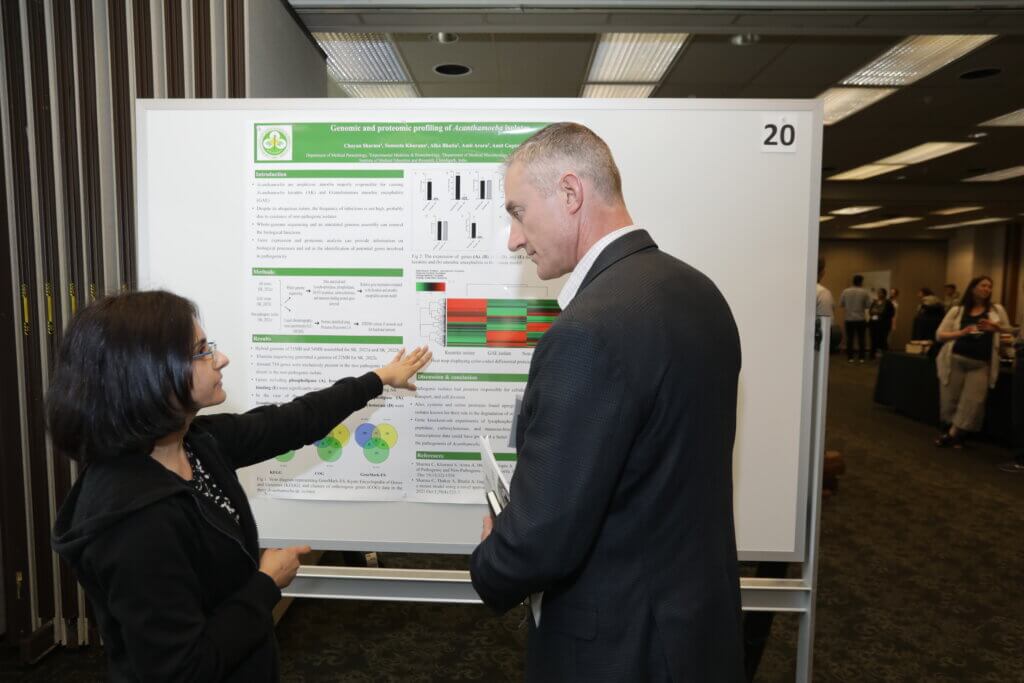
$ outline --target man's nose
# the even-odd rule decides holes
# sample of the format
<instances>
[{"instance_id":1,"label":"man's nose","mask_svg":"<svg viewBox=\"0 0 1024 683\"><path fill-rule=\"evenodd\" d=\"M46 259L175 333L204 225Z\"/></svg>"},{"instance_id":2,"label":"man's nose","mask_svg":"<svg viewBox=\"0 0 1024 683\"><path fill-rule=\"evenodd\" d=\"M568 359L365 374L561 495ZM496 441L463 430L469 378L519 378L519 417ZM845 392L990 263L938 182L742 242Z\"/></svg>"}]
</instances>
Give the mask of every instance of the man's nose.
<instances>
[{"instance_id":1,"label":"man's nose","mask_svg":"<svg viewBox=\"0 0 1024 683\"><path fill-rule=\"evenodd\" d=\"M509 238L507 246L509 251L513 252L525 246L525 240L522 231L518 228L514 222L510 226Z\"/></svg>"}]
</instances>

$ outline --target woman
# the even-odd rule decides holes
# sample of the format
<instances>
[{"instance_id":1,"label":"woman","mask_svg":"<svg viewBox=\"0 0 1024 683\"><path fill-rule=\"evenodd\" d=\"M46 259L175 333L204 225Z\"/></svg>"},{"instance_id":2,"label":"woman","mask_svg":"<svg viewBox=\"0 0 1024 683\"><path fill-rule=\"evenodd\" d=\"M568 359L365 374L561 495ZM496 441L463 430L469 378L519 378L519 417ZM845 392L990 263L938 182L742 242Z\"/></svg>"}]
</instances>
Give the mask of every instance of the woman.
<instances>
[{"instance_id":1,"label":"woman","mask_svg":"<svg viewBox=\"0 0 1024 683\"><path fill-rule=\"evenodd\" d=\"M52 545L72 565L92 604L108 657L112 681L277 681L278 662L271 610L300 567L298 558L309 546L258 551L256 522L234 471L315 441L383 391L383 385L413 389L409 378L428 363L432 355L424 348L398 353L389 365L357 378L349 378L280 406L265 406L246 413L195 416L199 410L222 403L227 397L220 380L229 359L205 338L192 302L167 292L127 293L101 300L80 312L68 327L47 399L49 427L56 450L80 462L84 469L58 513Z\"/></svg>"},{"instance_id":2,"label":"woman","mask_svg":"<svg viewBox=\"0 0 1024 683\"><path fill-rule=\"evenodd\" d=\"M980 430L982 426L988 389L995 386L999 371L999 333L1009 326L1009 319L1004 307L991 301L993 280L986 276L978 276L971 281L964 294L960 304L950 308L936 332L936 339L944 344L937 357L937 371L940 384L940 421L951 426L934 442L939 447L962 448L966 434Z\"/></svg>"},{"instance_id":3,"label":"woman","mask_svg":"<svg viewBox=\"0 0 1024 683\"><path fill-rule=\"evenodd\" d=\"M888 351L888 337L892 329L895 310L892 304L888 299L886 289L880 287L877 291L876 298L869 308L869 329L871 340L870 358L874 359L880 352Z\"/></svg>"}]
</instances>

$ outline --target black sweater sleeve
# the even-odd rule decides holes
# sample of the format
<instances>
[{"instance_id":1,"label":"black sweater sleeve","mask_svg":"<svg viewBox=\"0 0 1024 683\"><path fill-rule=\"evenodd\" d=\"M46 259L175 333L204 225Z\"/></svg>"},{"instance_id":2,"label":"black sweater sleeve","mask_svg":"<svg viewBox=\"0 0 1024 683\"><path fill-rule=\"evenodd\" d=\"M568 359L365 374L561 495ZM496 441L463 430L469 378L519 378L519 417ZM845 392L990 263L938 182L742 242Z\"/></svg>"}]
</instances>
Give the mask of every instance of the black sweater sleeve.
<instances>
[{"instance_id":1,"label":"black sweater sleeve","mask_svg":"<svg viewBox=\"0 0 1024 683\"><path fill-rule=\"evenodd\" d=\"M242 468L309 444L323 437L352 413L366 406L368 402L382 393L383 385L377 374L370 372L358 378L346 378L325 389L311 392L279 406L263 406L241 414L219 414L200 418L202 427L212 435L234 468Z\"/></svg>"},{"instance_id":2,"label":"black sweater sleeve","mask_svg":"<svg viewBox=\"0 0 1024 683\"><path fill-rule=\"evenodd\" d=\"M143 681L218 681L234 669L273 633L272 609L280 598L280 591L269 576L253 569L253 575L237 591L207 613L200 599L202 581L210 579L199 575L188 558L199 552L185 531L189 526L183 509L173 506L155 505L142 510L116 534L109 534L113 547L98 541L90 548L89 573L96 576L106 597L110 614L120 627L125 649L134 671Z\"/></svg>"}]
</instances>

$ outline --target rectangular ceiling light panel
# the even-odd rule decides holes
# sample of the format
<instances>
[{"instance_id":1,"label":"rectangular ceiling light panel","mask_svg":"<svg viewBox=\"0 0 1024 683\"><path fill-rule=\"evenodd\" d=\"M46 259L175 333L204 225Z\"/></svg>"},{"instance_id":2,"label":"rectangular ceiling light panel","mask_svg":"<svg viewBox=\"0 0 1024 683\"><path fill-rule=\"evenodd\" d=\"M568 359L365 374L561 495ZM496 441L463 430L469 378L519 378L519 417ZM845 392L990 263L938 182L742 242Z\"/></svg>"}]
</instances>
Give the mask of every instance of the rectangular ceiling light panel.
<instances>
[{"instance_id":1,"label":"rectangular ceiling light panel","mask_svg":"<svg viewBox=\"0 0 1024 683\"><path fill-rule=\"evenodd\" d=\"M857 215L875 210L881 208L881 206L852 206L830 211L829 213L836 215L841 215L845 216L852 215Z\"/></svg>"},{"instance_id":2,"label":"rectangular ceiling light panel","mask_svg":"<svg viewBox=\"0 0 1024 683\"><path fill-rule=\"evenodd\" d=\"M340 87L349 97L356 98L415 98L420 97L415 85L405 83L391 84L341 83Z\"/></svg>"},{"instance_id":3,"label":"rectangular ceiling light panel","mask_svg":"<svg viewBox=\"0 0 1024 683\"><path fill-rule=\"evenodd\" d=\"M1024 108L983 122L978 126L987 127L1020 127L1024 126Z\"/></svg>"},{"instance_id":4,"label":"rectangular ceiling light panel","mask_svg":"<svg viewBox=\"0 0 1024 683\"><path fill-rule=\"evenodd\" d=\"M885 227L913 222L921 220L921 217L896 217L867 223L858 224L850 226L853 229L875 229Z\"/></svg>"},{"instance_id":5,"label":"rectangular ceiling light panel","mask_svg":"<svg viewBox=\"0 0 1024 683\"><path fill-rule=\"evenodd\" d=\"M382 33L313 33L314 37L327 54L328 69L334 79L339 82L407 82L411 80L389 36Z\"/></svg>"},{"instance_id":6,"label":"rectangular ceiling light panel","mask_svg":"<svg viewBox=\"0 0 1024 683\"><path fill-rule=\"evenodd\" d=\"M585 84L583 90L582 97L587 98L646 98L650 96L656 87L656 84Z\"/></svg>"},{"instance_id":7,"label":"rectangular ceiling light panel","mask_svg":"<svg viewBox=\"0 0 1024 683\"><path fill-rule=\"evenodd\" d=\"M896 88L852 87L833 87L818 96L824 100L824 125L832 125L872 105L896 91Z\"/></svg>"},{"instance_id":8,"label":"rectangular ceiling light panel","mask_svg":"<svg viewBox=\"0 0 1024 683\"><path fill-rule=\"evenodd\" d=\"M919 35L908 37L859 70L842 81L842 85L869 86L903 86L911 84L947 65L993 39L996 35Z\"/></svg>"},{"instance_id":9,"label":"rectangular ceiling light panel","mask_svg":"<svg viewBox=\"0 0 1024 683\"><path fill-rule=\"evenodd\" d=\"M933 215L948 216L971 212L983 209L983 206L956 206L931 212Z\"/></svg>"},{"instance_id":10,"label":"rectangular ceiling light panel","mask_svg":"<svg viewBox=\"0 0 1024 683\"><path fill-rule=\"evenodd\" d=\"M828 177L828 180L863 180L894 171L905 168L905 165L897 165L879 164L878 163L865 165L837 174Z\"/></svg>"},{"instance_id":11,"label":"rectangular ceiling light panel","mask_svg":"<svg viewBox=\"0 0 1024 683\"><path fill-rule=\"evenodd\" d=\"M901 152L879 160L874 163L890 165L896 165L900 164L907 165L921 163L976 145L976 142L927 142Z\"/></svg>"},{"instance_id":12,"label":"rectangular ceiling light panel","mask_svg":"<svg viewBox=\"0 0 1024 683\"><path fill-rule=\"evenodd\" d=\"M656 83L660 81L689 36L685 33L607 33L601 34L595 50L587 79L590 83L601 82Z\"/></svg>"},{"instance_id":13,"label":"rectangular ceiling light panel","mask_svg":"<svg viewBox=\"0 0 1024 683\"><path fill-rule=\"evenodd\" d=\"M953 229L953 228L988 224L1006 222L1009 218L1001 217L993 217L989 218L985 218L951 224L927 227L930 230L938 230Z\"/></svg>"},{"instance_id":14,"label":"rectangular ceiling light panel","mask_svg":"<svg viewBox=\"0 0 1024 683\"><path fill-rule=\"evenodd\" d=\"M965 178L963 182L996 182L1024 176L1024 165L1020 165L997 171Z\"/></svg>"}]
</instances>

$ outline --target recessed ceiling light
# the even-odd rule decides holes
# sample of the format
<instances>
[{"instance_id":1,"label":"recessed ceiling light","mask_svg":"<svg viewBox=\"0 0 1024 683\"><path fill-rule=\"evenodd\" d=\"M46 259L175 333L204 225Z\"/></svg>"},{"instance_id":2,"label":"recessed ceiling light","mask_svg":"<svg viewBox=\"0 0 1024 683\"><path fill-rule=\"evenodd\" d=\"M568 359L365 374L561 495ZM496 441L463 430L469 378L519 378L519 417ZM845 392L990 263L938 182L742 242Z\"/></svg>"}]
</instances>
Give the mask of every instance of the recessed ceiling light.
<instances>
[{"instance_id":1,"label":"recessed ceiling light","mask_svg":"<svg viewBox=\"0 0 1024 683\"><path fill-rule=\"evenodd\" d=\"M650 96L656 87L656 84L602 84L585 84L582 93L582 97L587 98L645 98Z\"/></svg>"},{"instance_id":2,"label":"recessed ceiling light","mask_svg":"<svg viewBox=\"0 0 1024 683\"><path fill-rule=\"evenodd\" d=\"M930 212L934 215L947 216L955 215L980 210L984 208L983 206L956 206Z\"/></svg>"},{"instance_id":3,"label":"recessed ceiling light","mask_svg":"<svg viewBox=\"0 0 1024 683\"><path fill-rule=\"evenodd\" d=\"M910 217L904 216L902 217L895 217L867 223L858 224L850 226L853 229L874 229L913 222L921 220L921 217Z\"/></svg>"},{"instance_id":4,"label":"recessed ceiling light","mask_svg":"<svg viewBox=\"0 0 1024 683\"><path fill-rule=\"evenodd\" d=\"M689 37L688 33L603 33L600 37L594 52L587 79L591 83L655 83L659 82Z\"/></svg>"},{"instance_id":5,"label":"recessed ceiling light","mask_svg":"<svg viewBox=\"0 0 1024 683\"><path fill-rule=\"evenodd\" d=\"M1024 176L1024 165L1020 165L985 174L968 177L963 179L964 182L996 182Z\"/></svg>"},{"instance_id":6,"label":"recessed ceiling light","mask_svg":"<svg viewBox=\"0 0 1024 683\"><path fill-rule=\"evenodd\" d=\"M730 39L730 44L737 46L745 46L755 44L760 41L760 35L751 33L739 34L733 35Z\"/></svg>"},{"instance_id":7,"label":"recessed ceiling light","mask_svg":"<svg viewBox=\"0 0 1024 683\"><path fill-rule=\"evenodd\" d=\"M896 91L896 88L850 87L832 87L817 97L824 99L824 125L832 125L872 105Z\"/></svg>"},{"instance_id":8,"label":"recessed ceiling light","mask_svg":"<svg viewBox=\"0 0 1024 683\"><path fill-rule=\"evenodd\" d=\"M942 230L969 226L982 225L996 223L1006 222L1009 218L1001 217L993 217L989 218L975 219L975 220L935 226L930 226L926 229L933 230Z\"/></svg>"},{"instance_id":9,"label":"recessed ceiling light","mask_svg":"<svg viewBox=\"0 0 1024 683\"><path fill-rule=\"evenodd\" d=\"M823 216L819 216L819 222L826 222L835 218L835 216L827 215L821 215Z\"/></svg>"},{"instance_id":10,"label":"recessed ceiling light","mask_svg":"<svg viewBox=\"0 0 1024 683\"><path fill-rule=\"evenodd\" d=\"M433 71L443 76L454 77L463 76L468 74L472 71L470 67L462 64L441 64L433 67Z\"/></svg>"},{"instance_id":11,"label":"recessed ceiling light","mask_svg":"<svg viewBox=\"0 0 1024 683\"><path fill-rule=\"evenodd\" d=\"M460 37L458 33L442 32L428 34L430 39L442 44L450 44L458 41Z\"/></svg>"},{"instance_id":12,"label":"recessed ceiling light","mask_svg":"<svg viewBox=\"0 0 1024 683\"><path fill-rule=\"evenodd\" d=\"M966 136L971 139L979 139L987 137L988 133L981 131L977 131L970 133ZM984 123L980 125L985 125Z\"/></svg>"},{"instance_id":13,"label":"recessed ceiling light","mask_svg":"<svg viewBox=\"0 0 1024 683\"><path fill-rule=\"evenodd\" d=\"M980 126L1007 127L1024 126L1024 108L1022 108L1001 116L996 117L981 123Z\"/></svg>"},{"instance_id":14,"label":"recessed ceiling light","mask_svg":"<svg viewBox=\"0 0 1024 683\"><path fill-rule=\"evenodd\" d=\"M857 215L875 210L881 208L881 206L851 206L830 211L829 213L836 215Z\"/></svg>"},{"instance_id":15,"label":"recessed ceiling light","mask_svg":"<svg viewBox=\"0 0 1024 683\"><path fill-rule=\"evenodd\" d=\"M907 165L925 162L978 144L973 142L928 142L916 146L899 153L879 160L874 163L883 164L900 164Z\"/></svg>"},{"instance_id":16,"label":"recessed ceiling light","mask_svg":"<svg viewBox=\"0 0 1024 683\"><path fill-rule=\"evenodd\" d=\"M981 68L962 73L959 77L960 79L969 80L976 80L991 77L997 75L1002 72L1000 68Z\"/></svg>"},{"instance_id":17,"label":"recessed ceiling light","mask_svg":"<svg viewBox=\"0 0 1024 683\"><path fill-rule=\"evenodd\" d=\"M919 35L908 37L841 82L846 85L902 86L911 84L943 67L993 39L996 35Z\"/></svg>"},{"instance_id":18,"label":"recessed ceiling light","mask_svg":"<svg viewBox=\"0 0 1024 683\"><path fill-rule=\"evenodd\" d=\"M876 164L868 164L837 174L828 177L828 180L863 180L901 169L907 167L905 165Z\"/></svg>"}]
</instances>

